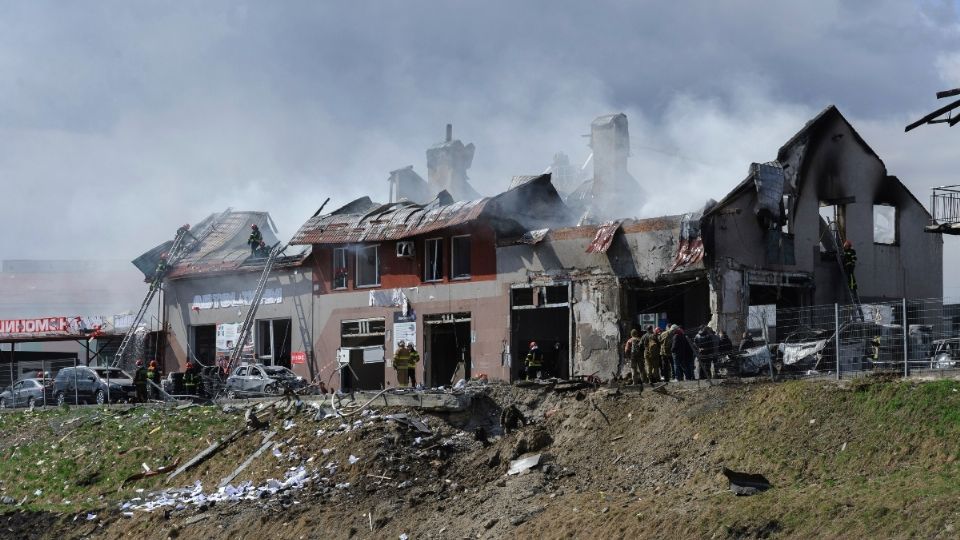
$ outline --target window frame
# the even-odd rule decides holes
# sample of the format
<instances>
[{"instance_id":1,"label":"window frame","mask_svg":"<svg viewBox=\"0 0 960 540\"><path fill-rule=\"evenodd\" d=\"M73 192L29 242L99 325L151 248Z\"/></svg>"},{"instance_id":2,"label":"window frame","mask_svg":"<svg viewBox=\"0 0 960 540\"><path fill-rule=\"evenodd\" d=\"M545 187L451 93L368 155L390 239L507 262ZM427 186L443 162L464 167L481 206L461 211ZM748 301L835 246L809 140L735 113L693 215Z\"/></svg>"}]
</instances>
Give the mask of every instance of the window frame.
<instances>
[{"instance_id":1,"label":"window frame","mask_svg":"<svg viewBox=\"0 0 960 540\"><path fill-rule=\"evenodd\" d=\"M451 252L450 261L450 271L449 275L451 280L468 280L472 278L472 239L470 234L463 234L450 237ZM458 275L455 269L456 256L455 243L455 240L459 238L468 238L468 264L467 273Z\"/></svg>"},{"instance_id":2,"label":"window frame","mask_svg":"<svg viewBox=\"0 0 960 540\"><path fill-rule=\"evenodd\" d=\"M872 240L875 245L894 246L899 246L899 209L896 205L883 203L874 203L872 206L872 221L873 227L872 236ZM890 242L881 242L877 240L877 224L876 226L877 210L878 207L889 208L893 210L892 223L891 222L893 236L893 240Z\"/></svg>"},{"instance_id":3,"label":"window frame","mask_svg":"<svg viewBox=\"0 0 960 540\"><path fill-rule=\"evenodd\" d=\"M349 288L349 247L345 246L333 248L331 261L332 265L332 271L331 290L345 290ZM343 285L339 287L337 282L338 276L338 269L343 269ZM338 254L342 254L343 266L338 268Z\"/></svg>"},{"instance_id":4,"label":"window frame","mask_svg":"<svg viewBox=\"0 0 960 540\"><path fill-rule=\"evenodd\" d=\"M358 245L355 249L355 289L364 289L381 287L382 279L380 268L380 263L379 250L380 244L372 244L368 245ZM360 275L361 267L360 260L361 254L370 249L374 249L376 256L374 266L375 276L376 282L371 284L361 284Z\"/></svg>"},{"instance_id":5,"label":"window frame","mask_svg":"<svg viewBox=\"0 0 960 540\"><path fill-rule=\"evenodd\" d=\"M443 282L444 278L443 250L444 246L444 237L438 237L436 238L428 238L424 240L424 266L423 283L434 283ZM435 241L439 247L438 253L439 257L439 260L435 266L439 276L433 279L428 278L428 273L430 269L430 258L431 252L430 245Z\"/></svg>"}]
</instances>

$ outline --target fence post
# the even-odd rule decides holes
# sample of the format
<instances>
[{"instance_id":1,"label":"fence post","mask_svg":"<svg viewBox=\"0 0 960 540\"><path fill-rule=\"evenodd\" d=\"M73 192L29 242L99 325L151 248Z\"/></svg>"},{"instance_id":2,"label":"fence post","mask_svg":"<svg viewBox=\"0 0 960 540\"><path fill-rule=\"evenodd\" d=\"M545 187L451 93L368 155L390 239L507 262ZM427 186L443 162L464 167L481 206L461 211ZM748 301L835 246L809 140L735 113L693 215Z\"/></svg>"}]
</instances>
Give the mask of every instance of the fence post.
<instances>
[{"instance_id":1,"label":"fence post","mask_svg":"<svg viewBox=\"0 0 960 540\"><path fill-rule=\"evenodd\" d=\"M835 303L835 342L836 370L836 380L841 380L840 342L839 331L839 304Z\"/></svg>"},{"instance_id":2,"label":"fence post","mask_svg":"<svg viewBox=\"0 0 960 540\"><path fill-rule=\"evenodd\" d=\"M902 298L902 322L903 344L904 366L904 377L909 377L909 364L908 331L907 308L907 302L906 298Z\"/></svg>"}]
</instances>

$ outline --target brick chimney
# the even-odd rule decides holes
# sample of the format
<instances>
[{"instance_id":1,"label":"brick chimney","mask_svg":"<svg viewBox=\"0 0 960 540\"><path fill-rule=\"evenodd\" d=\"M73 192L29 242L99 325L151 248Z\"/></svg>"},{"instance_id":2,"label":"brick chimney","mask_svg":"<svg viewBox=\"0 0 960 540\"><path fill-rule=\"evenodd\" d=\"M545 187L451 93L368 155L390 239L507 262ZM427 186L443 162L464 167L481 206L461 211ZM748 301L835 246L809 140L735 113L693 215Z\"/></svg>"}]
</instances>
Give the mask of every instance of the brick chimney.
<instances>
[{"instance_id":1,"label":"brick chimney","mask_svg":"<svg viewBox=\"0 0 960 540\"><path fill-rule=\"evenodd\" d=\"M456 200L478 199L479 195L469 183L467 174L467 170L471 167L475 149L474 144L465 145L459 140L453 140L452 124L447 124L445 141L427 149L427 181L431 191L435 194L445 190Z\"/></svg>"},{"instance_id":2,"label":"brick chimney","mask_svg":"<svg viewBox=\"0 0 960 540\"><path fill-rule=\"evenodd\" d=\"M644 193L636 181L627 170L627 161L630 154L630 143L627 116L621 113L597 117L591 124L590 147L593 152L593 165L594 171L592 188L593 202L592 214L599 218L617 218L635 216L642 204L640 199Z\"/></svg>"}]
</instances>

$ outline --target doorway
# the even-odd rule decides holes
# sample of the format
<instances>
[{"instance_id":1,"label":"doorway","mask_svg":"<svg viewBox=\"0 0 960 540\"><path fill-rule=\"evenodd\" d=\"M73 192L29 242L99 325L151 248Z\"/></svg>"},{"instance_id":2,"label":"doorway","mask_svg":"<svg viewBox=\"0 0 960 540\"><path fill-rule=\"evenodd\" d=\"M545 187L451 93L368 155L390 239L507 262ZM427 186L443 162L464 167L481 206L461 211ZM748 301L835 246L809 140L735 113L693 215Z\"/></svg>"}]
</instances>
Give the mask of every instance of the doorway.
<instances>
[{"instance_id":1,"label":"doorway","mask_svg":"<svg viewBox=\"0 0 960 540\"><path fill-rule=\"evenodd\" d=\"M529 351L531 342L536 342L543 356L544 366L549 375L564 378L569 378L570 358L569 350L571 323L569 300L569 283L556 283L540 286L517 285L511 289L511 380L518 379L524 370L526 356Z\"/></svg>"},{"instance_id":2,"label":"doorway","mask_svg":"<svg viewBox=\"0 0 960 540\"><path fill-rule=\"evenodd\" d=\"M471 313L450 313L444 314L424 315L425 345L423 359L424 364L425 384L432 387L453 385L460 379L469 379L471 375Z\"/></svg>"},{"instance_id":3,"label":"doorway","mask_svg":"<svg viewBox=\"0 0 960 540\"><path fill-rule=\"evenodd\" d=\"M213 365L216 357L216 325L196 325L192 327L192 348L194 355L199 362L204 365Z\"/></svg>"},{"instance_id":4,"label":"doorway","mask_svg":"<svg viewBox=\"0 0 960 540\"><path fill-rule=\"evenodd\" d=\"M257 347L257 356L260 363L291 368L291 319L257 320L257 333L255 342Z\"/></svg>"}]
</instances>

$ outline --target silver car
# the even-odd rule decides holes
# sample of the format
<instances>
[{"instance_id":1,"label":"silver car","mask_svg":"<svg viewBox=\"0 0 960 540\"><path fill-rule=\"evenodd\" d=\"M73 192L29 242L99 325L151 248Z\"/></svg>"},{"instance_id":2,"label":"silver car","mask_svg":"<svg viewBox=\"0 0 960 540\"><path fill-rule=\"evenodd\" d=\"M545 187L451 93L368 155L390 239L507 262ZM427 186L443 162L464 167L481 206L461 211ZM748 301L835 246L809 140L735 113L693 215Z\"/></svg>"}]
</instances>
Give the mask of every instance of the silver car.
<instances>
[{"instance_id":1,"label":"silver car","mask_svg":"<svg viewBox=\"0 0 960 540\"><path fill-rule=\"evenodd\" d=\"M306 385L304 379L298 376L289 369L281 366L268 366L261 364L241 365L236 368L227 379L225 389L226 395L231 398L270 395L279 395L284 393L286 389L296 390Z\"/></svg>"},{"instance_id":2,"label":"silver car","mask_svg":"<svg viewBox=\"0 0 960 540\"><path fill-rule=\"evenodd\" d=\"M11 386L6 388L0 395L0 408L27 407L46 404L46 388L43 380L35 378L25 378L16 382ZM47 380L48 385L52 382Z\"/></svg>"}]
</instances>

